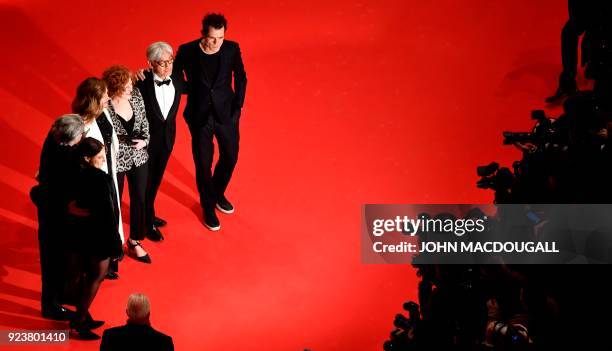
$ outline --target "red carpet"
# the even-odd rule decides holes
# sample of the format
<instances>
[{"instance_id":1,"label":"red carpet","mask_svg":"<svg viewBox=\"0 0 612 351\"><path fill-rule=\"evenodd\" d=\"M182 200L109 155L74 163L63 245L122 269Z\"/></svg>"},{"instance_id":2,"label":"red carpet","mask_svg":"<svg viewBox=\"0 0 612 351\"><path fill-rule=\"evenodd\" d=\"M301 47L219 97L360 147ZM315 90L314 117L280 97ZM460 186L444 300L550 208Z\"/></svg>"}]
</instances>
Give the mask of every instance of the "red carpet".
<instances>
[{"instance_id":1,"label":"red carpet","mask_svg":"<svg viewBox=\"0 0 612 351\"><path fill-rule=\"evenodd\" d=\"M243 1L190 1L58 2L14 0L1 3L3 82L0 92L0 230L0 329L61 329L67 326L39 318L40 283L35 210L27 195L34 181L41 145L53 119L67 111L78 82L117 62L135 69L145 66L145 47L153 41L166 40L175 47L198 36L202 14L213 10L223 12L229 19L227 38L240 42L249 80L241 127L241 153L228 195L238 209L233 216L221 216L222 230L213 234L201 226L189 134L181 117L175 149L158 198L158 213L169 221L163 244L144 242L154 261L149 267L127 258L121 266L121 280L104 282L91 313L111 326L123 324L126 299L131 292L145 292L152 300L152 324L173 337L177 350L380 350L404 301L416 298L416 277L409 266L361 265L359 254L359 205L366 203L490 203L493 194L475 188L475 167L495 159L510 164L520 153L501 145L501 130L524 130L530 127L529 110L543 107L543 98L554 91L560 66L559 33L568 13L563 1L369 1L286 1L255 3ZM96 350L100 343L73 341L57 349ZM19 347L15 350L52 349L46 346Z\"/></svg>"}]
</instances>

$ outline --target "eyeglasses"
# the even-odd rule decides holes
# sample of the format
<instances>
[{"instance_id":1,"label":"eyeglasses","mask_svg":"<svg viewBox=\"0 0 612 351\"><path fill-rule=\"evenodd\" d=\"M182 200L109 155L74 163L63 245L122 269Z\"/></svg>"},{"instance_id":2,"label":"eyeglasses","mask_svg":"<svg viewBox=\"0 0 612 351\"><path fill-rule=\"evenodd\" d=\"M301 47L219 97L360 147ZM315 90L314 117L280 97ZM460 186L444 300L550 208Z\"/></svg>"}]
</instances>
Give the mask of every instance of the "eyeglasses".
<instances>
[{"instance_id":1,"label":"eyeglasses","mask_svg":"<svg viewBox=\"0 0 612 351\"><path fill-rule=\"evenodd\" d=\"M174 60L172 57L171 59L163 61L155 61L153 62L157 65L165 68L173 64Z\"/></svg>"}]
</instances>

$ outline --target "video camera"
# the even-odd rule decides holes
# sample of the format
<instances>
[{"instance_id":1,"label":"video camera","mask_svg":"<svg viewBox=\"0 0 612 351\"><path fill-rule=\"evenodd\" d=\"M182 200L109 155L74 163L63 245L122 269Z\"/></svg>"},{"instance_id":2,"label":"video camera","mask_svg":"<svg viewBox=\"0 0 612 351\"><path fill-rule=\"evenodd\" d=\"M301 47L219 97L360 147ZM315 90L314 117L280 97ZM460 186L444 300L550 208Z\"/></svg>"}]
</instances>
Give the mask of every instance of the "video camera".
<instances>
[{"instance_id":1,"label":"video camera","mask_svg":"<svg viewBox=\"0 0 612 351\"><path fill-rule=\"evenodd\" d=\"M537 121L531 132L516 132L504 131L503 134L504 139L503 142L504 145L512 145L516 143L530 143L540 149L548 145L554 145L563 144L566 140L561 132L562 131L556 119L553 119L546 116L544 110L533 110L531 113L531 119Z\"/></svg>"}]
</instances>

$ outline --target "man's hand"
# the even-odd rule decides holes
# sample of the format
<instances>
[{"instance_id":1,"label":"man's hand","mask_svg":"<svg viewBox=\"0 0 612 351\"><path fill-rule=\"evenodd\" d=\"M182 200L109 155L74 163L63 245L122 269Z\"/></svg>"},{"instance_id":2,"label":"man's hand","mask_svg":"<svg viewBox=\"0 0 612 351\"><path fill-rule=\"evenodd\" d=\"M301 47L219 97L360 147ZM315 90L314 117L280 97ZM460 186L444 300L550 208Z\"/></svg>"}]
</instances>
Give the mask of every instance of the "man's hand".
<instances>
[{"instance_id":1,"label":"man's hand","mask_svg":"<svg viewBox=\"0 0 612 351\"><path fill-rule=\"evenodd\" d=\"M145 75L144 73L145 71L149 71L152 69L148 68L150 69L140 69L135 72L134 77L134 81L141 81L145 79Z\"/></svg>"},{"instance_id":2,"label":"man's hand","mask_svg":"<svg viewBox=\"0 0 612 351\"><path fill-rule=\"evenodd\" d=\"M139 150L147 146L147 144L145 140L139 139L132 139L133 144L131 145L137 150Z\"/></svg>"}]
</instances>

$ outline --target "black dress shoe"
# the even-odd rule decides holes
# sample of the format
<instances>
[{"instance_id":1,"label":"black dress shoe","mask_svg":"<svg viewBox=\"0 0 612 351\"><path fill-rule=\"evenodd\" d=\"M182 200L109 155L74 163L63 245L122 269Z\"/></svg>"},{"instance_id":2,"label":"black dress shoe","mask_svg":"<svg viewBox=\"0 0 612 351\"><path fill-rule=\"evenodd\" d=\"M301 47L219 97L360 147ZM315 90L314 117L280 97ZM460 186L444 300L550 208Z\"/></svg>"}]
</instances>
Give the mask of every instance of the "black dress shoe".
<instances>
[{"instance_id":1,"label":"black dress shoe","mask_svg":"<svg viewBox=\"0 0 612 351\"><path fill-rule=\"evenodd\" d=\"M96 329L102 326L106 322L99 320L94 320L91 315L92 314L88 313L84 322L86 327L90 329Z\"/></svg>"},{"instance_id":2,"label":"black dress shoe","mask_svg":"<svg viewBox=\"0 0 612 351\"><path fill-rule=\"evenodd\" d=\"M91 331L91 329L87 327L87 321L81 321L79 322L75 321L71 321L69 325L72 332L76 332L75 333L74 339L85 340L97 340L101 338L100 336Z\"/></svg>"},{"instance_id":3,"label":"black dress shoe","mask_svg":"<svg viewBox=\"0 0 612 351\"><path fill-rule=\"evenodd\" d=\"M204 224L209 230L213 231L217 231L221 228L220 224L219 219L218 219L213 209L213 211L204 211Z\"/></svg>"},{"instance_id":4,"label":"black dress shoe","mask_svg":"<svg viewBox=\"0 0 612 351\"><path fill-rule=\"evenodd\" d=\"M136 245L137 246L143 247L142 246L139 241L134 244L130 243L130 241L127 242L128 248L128 255L140 262L148 264L150 264L152 261L148 253L146 255L142 256L137 256L135 249Z\"/></svg>"},{"instance_id":5,"label":"black dress shoe","mask_svg":"<svg viewBox=\"0 0 612 351\"><path fill-rule=\"evenodd\" d=\"M229 202L225 196L221 196L218 200L216 206L217 209L222 212L226 214L229 214L234 213L234 209L233 205Z\"/></svg>"},{"instance_id":6,"label":"black dress shoe","mask_svg":"<svg viewBox=\"0 0 612 351\"><path fill-rule=\"evenodd\" d=\"M76 333L74 337L72 338L79 340L83 340L87 341L98 340L102 338L97 334L93 332L89 329L84 328L82 329L73 329Z\"/></svg>"},{"instance_id":7,"label":"black dress shoe","mask_svg":"<svg viewBox=\"0 0 612 351\"><path fill-rule=\"evenodd\" d=\"M110 271L106 273L105 279L111 280L115 280L119 279L119 276L117 272Z\"/></svg>"},{"instance_id":8,"label":"black dress shoe","mask_svg":"<svg viewBox=\"0 0 612 351\"><path fill-rule=\"evenodd\" d=\"M55 306L57 307L45 308L42 311L42 318L60 321L67 321L74 317L74 312L67 309L61 306Z\"/></svg>"},{"instance_id":9,"label":"black dress shoe","mask_svg":"<svg viewBox=\"0 0 612 351\"><path fill-rule=\"evenodd\" d=\"M164 240L164 237L160 231L155 225L152 230L148 231L145 235L149 240L157 242L160 241Z\"/></svg>"},{"instance_id":10,"label":"black dress shoe","mask_svg":"<svg viewBox=\"0 0 612 351\"><path fill-rule=\"evenodd\" d=\"M166 225L167 223L168 222L163 219L158 217L155 217L153 223L154 226L157 227L162 227Z\"/></svg>"}]
</instances>

